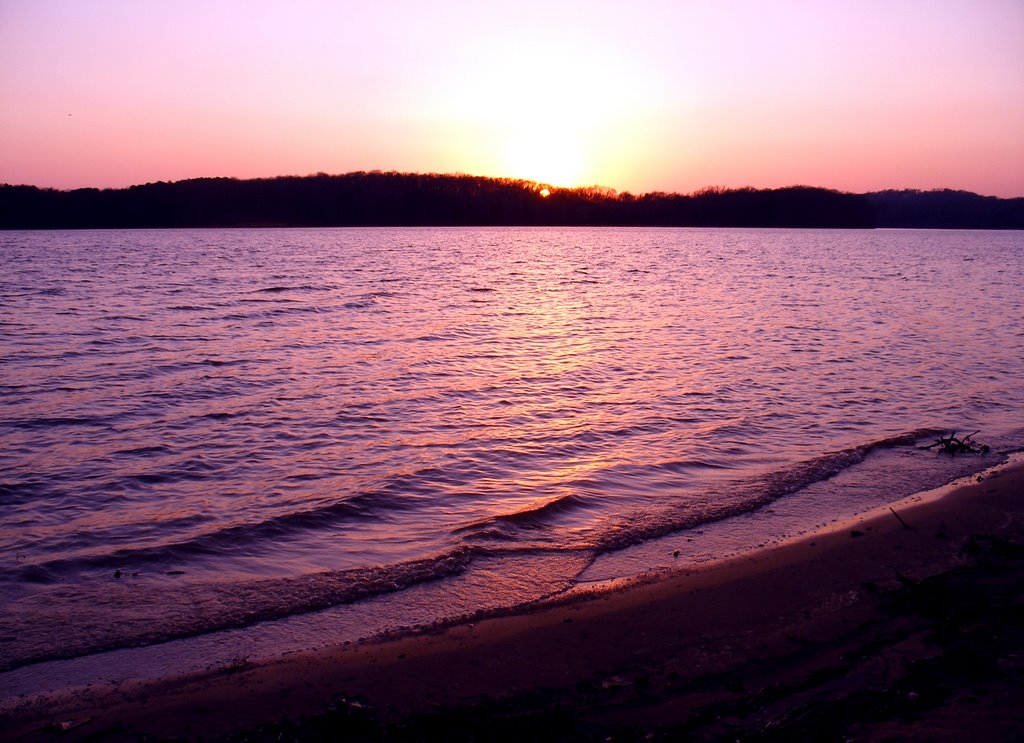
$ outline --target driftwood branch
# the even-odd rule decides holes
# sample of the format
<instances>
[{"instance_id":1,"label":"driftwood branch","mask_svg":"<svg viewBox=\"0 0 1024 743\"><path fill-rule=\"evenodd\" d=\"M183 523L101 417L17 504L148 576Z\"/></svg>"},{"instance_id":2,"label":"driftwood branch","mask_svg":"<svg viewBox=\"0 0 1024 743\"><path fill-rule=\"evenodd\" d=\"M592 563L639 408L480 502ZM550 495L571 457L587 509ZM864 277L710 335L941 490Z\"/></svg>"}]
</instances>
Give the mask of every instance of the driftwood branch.
<instances>
[{"instance_id":1,"label":"driftwood branch","mask_svg":"<svg viewBox=\"0 0 1024 743\"><path fill-rule=\"evenodd\" d=\"M920 447L927 450L939 447L940 451L952 455L959 453L988 453L990 449L988 445L977 445L971 438L980 431L974 432L961 438L956 438L956 431L954 431L947 437L940 437L933 443L927 446Z\"/></svg>"}]
</instances>

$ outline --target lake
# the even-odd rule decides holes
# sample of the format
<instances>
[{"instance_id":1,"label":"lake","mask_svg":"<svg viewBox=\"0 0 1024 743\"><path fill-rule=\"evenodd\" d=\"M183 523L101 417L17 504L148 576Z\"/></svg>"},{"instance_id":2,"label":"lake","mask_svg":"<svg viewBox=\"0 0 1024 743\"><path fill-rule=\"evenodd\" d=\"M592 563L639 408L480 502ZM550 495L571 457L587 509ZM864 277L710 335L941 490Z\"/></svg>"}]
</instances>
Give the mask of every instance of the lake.
<instances>
[{"instance_id":1,"label":"lake","mask_svg":"<svg viewBox=\"0 0 1024 743\"><path fill-rule=\"evenodd\" d=\"M222 650L263 637L266 649L357 637L496 611L666 566L705 561L764 545L983 469L1024 445L1024 232L570 228L407 228L0 232L0 436L0 665L13 689L33 666L128 648L151 648L204 638ZM974 431L991 452L953 457L921 448L942 433Z\"/></svg>"}]
</instances>

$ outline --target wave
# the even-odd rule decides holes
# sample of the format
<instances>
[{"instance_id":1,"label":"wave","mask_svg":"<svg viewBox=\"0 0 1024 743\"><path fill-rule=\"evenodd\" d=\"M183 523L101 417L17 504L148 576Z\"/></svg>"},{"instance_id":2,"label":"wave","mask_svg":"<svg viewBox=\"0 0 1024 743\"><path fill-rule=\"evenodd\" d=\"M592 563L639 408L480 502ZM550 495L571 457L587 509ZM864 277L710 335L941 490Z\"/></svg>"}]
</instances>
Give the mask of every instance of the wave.
<instances>
[{"instance_id":1,"label":"wave","mask_svg":"<svg viewBox=\"0 0 1024 743\"><path fill-rule=\"evenodd\" d=\"M455 533L466 533L489 538L502 538L513 539L515 535L502 528L507 525L520 529L540 529L552 518L585 506L587 501L581 495L567 494L509 513L500 514L481 519L456 529Z\"/></svg>"},{"instance_id":2,"label":"wave","mask_svg":"<svg viewBox=\"0 0 1024 743\"><path fill-rule=\"evenodd\" d=\"M597 540L597 552L609 552L679 531L757 510L780 498L797 492L815 483L827 480L865 460L872 451L914 445L917 441L940 434L939 429L923 428L830 453L790 465L763 475L717 487L700 499L690 499L670 507L636 512L622 522L607 526Z\"/></svg>"},{"instance_id":3,"label":"wave","mask_svg":"<svg viewBox=\"0 0 1024 743\"><path fill-rule=\"evenodd\" d=\"M290 578L267 579L242 582L151 586L140 590L127 579L113 583L110 579L57 590L11 602L0 616L0 673L26 665L124 648L145 646L227 629L243 628L257 623L320 610L450 576L465 570L470 561L469 550L457 549L441 555L386 566L317 573ZM67 616L74 614L74 632L67 632Z\"/></svg>"},{"instance_id":4,"label":"wave","mask_svg":"<svg viewBox=\"0 0 1024 743\"><path fill-rule=\"evenodd\" d=\"M374 487L310 507L270 515L263 519L244 522L230 522L212 530L186 536L175 541L51 559L0 570L0 575L38 584L53 583L71 575L99 571L123 570L127 572L184 563L194 558L219 557L250 553L261 545L294 536L299 533L330 529L344 522L373 520L416 507L420 499L433 493L436 487L464 485L469 477L454 470L428 466L392 476ZM154 485L206 479L211 469L203 465L197 473L178 466L174 469L132 474L107 483L107 492L132 491ZM117 451L122 456L145 456L150 452L159 453L155 446ZM7 483L12 489L18 483Z\"/></svg>"},{"instance_id":5,"label":"wave","mask_svg":"<svg viewBox=\"0 0 1024 743\"><path fill-rule=\"evenodd\" d=\"M246 554L264 544L292 537L299 533L332 529L341 523L371 520L403 510L414 509L438 489L467 485L471 477L456 470L429 466L393 476L373 488L299 510L273 514L261 520L231 523L175 541L58 558L24 565L3 571L7 576L33 583L53 583L74 574L116 570L133 571L186 563L191 559ZM623 516L609 516L586 534L575 533L573 543L604 553L679 530L750 511L820 480L827 479L860 462L873 450L911 444L939 431L922 429L821 456L751 479L725 483L699 497L635 510ZM470 547L474 538L512 543L522 538L532 543L539 534L550 544L562 543L557 522L574 512L599 506L587 493L604 492L609 483L626 486L652 475L658 478L729 469L729 462L691 459L640 465L615 465L560 484L568 492L540 502L535 500L519 510L490 516L451 529L452 537L467 540L465 546ZM137 473L109 486L108 490L132 490L156 484L206 478L206 473L175 471ZM130 449L117 452L128 457L139 453Z\"/></svg>"},{"instance_id":6,"label":"wave","mask_svg":"<svg viewBox=\"0 0 1024 743\"><path fill-rule=\"evenodd\" d=\"M233 524L174 542L141 547L129 547L101 553L47 560L4 572L27 582L46 583L57 581L69 575L93 571L123 570L127 572L140 570L150 567L184 563L193 558L208 556L226 557L236 552L245 554L256 545L282 538L301 529L323 528L347 516L368 515L368 496L364 495L312 509L281 514L261 521ZM137 475L125 479L128 488L132 483L155 484L169 482L169 476L158 473ZM175 481L182 478L176 475Z\"/></svg>"},{"instance_id":7,"label":"wave","mask_svg":"<svg viewBox=\"0 0 1024 743\"><path fill-rule=\"evenodd\" d=\"M303 314L318 314L322 312L321 307L304 304L296 300L289 300L289 306L280 307L278 301L273 302L271 307L249 312L233 312L218 316L217 321L232 321L237 322L264 319L286 315ZM257 302L257 300L242 300L246 302Z\"/></svg>"},{"instance_id":8,"label":"wave","mask_svg":"<svg viewBox=\"0 0 1024 743\"><path fill-rule=\"evenodd\" d=\"M45 417L14 420L0 421L0 427L7 426L12 428L28 430L37 429L44 429L65 426L107 426L111 421L111 417L93 416L68 416L66 417Z\"/></svg>"},{"instance_id":9,"label":"wave","mask_svg":"<svg viewBox=\"0 0 1024 743\"><path fill-rule=\"evenodd\" d=\"M301 292L306 291L330 291L335 287L324 285L301 284L296 286L284 285L274 285L253 290L251 293L267 293L274 294L291 291Z\"/></svg>"},{"instance_id":10,"label":"wave","mask_svg":"<svg viewBox=\"0 0 1024 743\"><path fill-rule=\"evenodd\" d=\"M595 505L589 498L574 492L529 504L519 510L482 519L451 532L458 543L429 557L387 565L312 573L295 577L216 582L189 582L159 578L135 582L126 571L122 580L91 578L74 585L61 585L11 602L0 617L0 672L39 662L122 648L147 645L304 614L411 588L415 585L451 577L473 569L473 561L548 553L597 555L688 528L756 510L773 501L830 478L864 461L873 451L912 445L940 431L922 429L855 446L783 467L764 475L719 486L711 498L688 498L668 508L637 513L604 526L596 538L570 544L564 539L556 546L526 542L521 536L556 525L559 518ZM187 551L214 550L220 545L256 539L272 539L299 524L310 528L323 524L325 515L371 508L373 492L369 503L354 499L253 524L235 525L184 543L141 550L125 550L91 559L94 565L123 565L125 560L164 560ZM59 631L70 611L75 617L75 633ZM708 466L708 462L668 462L658 466Z\"/></svg>"}]
</instances>

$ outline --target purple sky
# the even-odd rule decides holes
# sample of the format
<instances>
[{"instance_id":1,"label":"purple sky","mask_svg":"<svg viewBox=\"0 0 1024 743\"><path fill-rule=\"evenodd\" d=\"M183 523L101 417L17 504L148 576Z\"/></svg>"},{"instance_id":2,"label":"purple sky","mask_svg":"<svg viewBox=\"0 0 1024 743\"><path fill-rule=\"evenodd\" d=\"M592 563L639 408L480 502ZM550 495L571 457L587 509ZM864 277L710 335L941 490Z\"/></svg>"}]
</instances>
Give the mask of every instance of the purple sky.
<instances>
[{"instance_id":1,"label":"purple sky","mask_svg":"<svg viewBox=\"0 0 1024 743\"><path fill-rule=\"evenodd\" d=\"M0 0L0 182L60 187L112 186L213 175L247 177L374 169L522 177L563 185L604 185L630 191L691 191L708 185L769 187L802 183L848 190L952 187L1005 196L1024 196L1024 3L1020 0L756 1L518 2L319 2Z\"/></svg>"}]
</instances>

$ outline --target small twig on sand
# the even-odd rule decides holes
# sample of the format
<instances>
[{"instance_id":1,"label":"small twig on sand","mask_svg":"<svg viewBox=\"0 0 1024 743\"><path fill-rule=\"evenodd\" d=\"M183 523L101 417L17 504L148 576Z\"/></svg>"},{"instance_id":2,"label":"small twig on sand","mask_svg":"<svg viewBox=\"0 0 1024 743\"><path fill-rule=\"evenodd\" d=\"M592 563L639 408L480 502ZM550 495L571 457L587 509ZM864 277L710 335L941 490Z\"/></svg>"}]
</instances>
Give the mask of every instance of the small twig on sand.
<instances>
[{"instance_id":1,"label":"small twig on sand","mask_svg":"<svg viewBox=\"0 0 1024 743\"><path fill-rule=\"evenodd\" d=\"M899 514L890 506L889 509L905 530L910 530L911 528Z\"/></svg>"}]
</instances>

